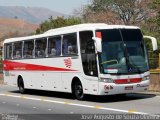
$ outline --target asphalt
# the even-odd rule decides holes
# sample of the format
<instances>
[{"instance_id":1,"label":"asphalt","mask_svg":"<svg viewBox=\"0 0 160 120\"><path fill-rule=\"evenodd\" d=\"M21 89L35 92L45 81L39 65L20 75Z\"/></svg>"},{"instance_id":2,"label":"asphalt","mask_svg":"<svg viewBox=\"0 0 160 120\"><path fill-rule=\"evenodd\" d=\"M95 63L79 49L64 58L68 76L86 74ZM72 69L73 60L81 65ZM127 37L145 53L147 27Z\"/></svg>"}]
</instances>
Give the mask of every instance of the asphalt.
<instances>
[{"instance_id":1,"label":"asphalt","mask_svg":"<svg viewBox=\"0 0 160 120\"><path fill-rule=\"evenodd\" d=\"M90 119L94 117L93 114L97 114L110 115L114 114L118 115L118 114L122 115L131 114L138 114L142 115L145 114L152 115L156 115L160 113L160 97L155 94L148 94L142 93L128 94L124 97L116 96L102 96L104 97L96 96L87 96L85 100L83 101L79 101L75 99L74 99L72 95L67 93L54 92L46 91L34 90L30 90L25 94L20 94L17 87L13 87L6 85L1 85L0 88L0 115L4 115L1 117L18 117L15 115L19 115L17 116L22 119L29 120L42 119L47 120L51 119L56 120L69 120ZM7 115L11 115L13 114L15 116L4 116ZM92 116L82 116L85 115L88 114Z\"/></svg>"}]
</instances>

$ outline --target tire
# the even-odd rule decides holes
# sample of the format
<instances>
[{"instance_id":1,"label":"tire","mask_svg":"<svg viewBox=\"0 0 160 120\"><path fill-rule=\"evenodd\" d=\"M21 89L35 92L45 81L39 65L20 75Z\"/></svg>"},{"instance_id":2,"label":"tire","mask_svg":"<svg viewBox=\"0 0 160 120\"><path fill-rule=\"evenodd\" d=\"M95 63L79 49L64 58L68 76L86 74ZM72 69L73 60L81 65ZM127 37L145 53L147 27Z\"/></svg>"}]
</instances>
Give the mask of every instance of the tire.
<instances>
[{"instance_id":1,"label":"tire","mask_svg":"<svg viewBox=\"0 0 160 120\"><path fill-rule=\"evenodd\" d=\"M74 96L75 96L77 100L83 100L84 98L83 88L82 85L80 81L76 81L74 85Z\"/></svg>"},{"instance_id":2,"label":"tire","mask_svg":"<svg viewBox=\"0 0 160 120\"><path fill-rule=\"evenodd\" d=\"M24 83L22 78L19 78L18 82L20 83L18 83L19 91L21 94L24 94L26 90L25 91Z\"/></svg>"}]
</instances>

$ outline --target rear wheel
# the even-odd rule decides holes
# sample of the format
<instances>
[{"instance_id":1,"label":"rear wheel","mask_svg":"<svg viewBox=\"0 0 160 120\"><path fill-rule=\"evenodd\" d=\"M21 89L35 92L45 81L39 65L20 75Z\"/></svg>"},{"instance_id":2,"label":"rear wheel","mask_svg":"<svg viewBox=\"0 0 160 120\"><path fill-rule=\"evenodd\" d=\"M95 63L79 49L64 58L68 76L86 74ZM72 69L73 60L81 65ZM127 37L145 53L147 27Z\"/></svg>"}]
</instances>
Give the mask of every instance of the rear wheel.
<instances>
[{"instance_id":1,"label":"rear wheel","mask_svg":"<svg viewBox=\"0 0 160 120\"><path fill-rule=\"evenodd\" d=\"M76 81L74 85L74 94L76 98L76 99L81 100L85 99L84 98L83 88L81 82L80 81Z\"/></svg>"},{"instance_id":2,"label":"rear wheel","mask_svg":"<svg viewBox=\"0 0 160 120\"><path fill-rule=\"evenodd\" d=\"M25 89L23 79L20 77L18 81L19 92L22 94L24 94L26 90Z\"/></svg>"}]
</instances>

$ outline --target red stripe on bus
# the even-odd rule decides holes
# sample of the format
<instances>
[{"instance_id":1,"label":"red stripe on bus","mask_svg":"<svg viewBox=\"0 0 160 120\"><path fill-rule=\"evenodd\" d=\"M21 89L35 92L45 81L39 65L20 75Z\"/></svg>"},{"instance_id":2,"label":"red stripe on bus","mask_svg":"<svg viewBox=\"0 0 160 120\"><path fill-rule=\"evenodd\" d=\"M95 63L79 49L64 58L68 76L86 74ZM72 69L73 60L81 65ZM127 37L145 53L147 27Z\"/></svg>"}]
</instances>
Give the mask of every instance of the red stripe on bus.
<instances>
[{"instance_id":1,"label":"red stripe on bus","mask_svg":"<svg viewBox=\"0 0 160 120\"><path fill-rule=\"evenodd\" d=\"M132 78L128 79L116 79L115 82L117 84L122 84L135 83L141 82L142 78Z\"/></svg>"},{"instance_id":2,"label":"red stripe on bus","mask_svg":"<svg viewBox=\"0 0 160 120\"><path fill-rule=\"evenodd\" d=\"M3 62L3 70L7 70L5 71L9 70L13 70L24 71L78 71L76 70L68 69L64 68L54 67L39 65L24 63L16 62L5 60Z\"/></svg>"}]
</instances>

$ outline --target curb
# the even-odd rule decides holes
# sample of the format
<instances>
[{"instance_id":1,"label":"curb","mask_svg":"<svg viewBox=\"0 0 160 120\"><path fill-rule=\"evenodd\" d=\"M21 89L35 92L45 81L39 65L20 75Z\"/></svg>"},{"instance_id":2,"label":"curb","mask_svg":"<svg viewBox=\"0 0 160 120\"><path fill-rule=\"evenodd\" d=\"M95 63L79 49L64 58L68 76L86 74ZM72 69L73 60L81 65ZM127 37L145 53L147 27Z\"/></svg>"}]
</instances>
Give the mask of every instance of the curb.
<instances>
[{"instance_id":1,"label":"curb","mask_svg":"<svg viewBox=\"0 0 160 120\"><path fill-rule=\"evenodd\" d=\"M150 91L146 92L137 92L134 94L138 94L149 95L153 95L160 96L160 92Z\"/></svg>"},{"instance_id":2,"label":"curb","mask_svg":"<svg viewBox=\"0 0 160 120\"><path fill-rule=\"evenodd\" d=\"M153 74L160 74L160 69L156 69L154 70L150 70L150 73Z\"/></svg>"}]
</instances>

